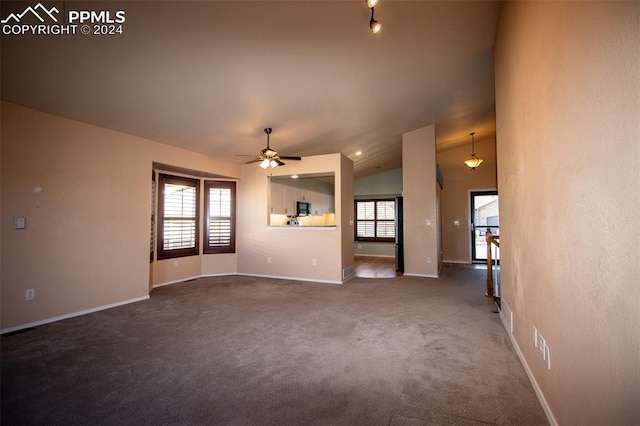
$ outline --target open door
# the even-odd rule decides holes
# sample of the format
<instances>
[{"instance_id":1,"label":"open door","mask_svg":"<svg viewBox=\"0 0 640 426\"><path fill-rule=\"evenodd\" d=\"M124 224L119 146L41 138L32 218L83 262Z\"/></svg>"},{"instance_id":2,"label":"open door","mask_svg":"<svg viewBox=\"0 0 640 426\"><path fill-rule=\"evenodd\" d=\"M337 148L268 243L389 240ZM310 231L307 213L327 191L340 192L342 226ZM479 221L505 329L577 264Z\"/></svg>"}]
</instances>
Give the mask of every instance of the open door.
<instances>
[{"instance_id":1,"label":"open door","mask_svg":"<svg viewBox=\"0 0 640 426\"><path fill-rule=\"evenodd\" d=\"M470 191L470 210L471 244L472 262L483 263L487 261L487 254L486 229L491 227L491 231L494 236L499 236L499 205L498 192L495 190L487 191Z\"/></svg>"}]
</instances>

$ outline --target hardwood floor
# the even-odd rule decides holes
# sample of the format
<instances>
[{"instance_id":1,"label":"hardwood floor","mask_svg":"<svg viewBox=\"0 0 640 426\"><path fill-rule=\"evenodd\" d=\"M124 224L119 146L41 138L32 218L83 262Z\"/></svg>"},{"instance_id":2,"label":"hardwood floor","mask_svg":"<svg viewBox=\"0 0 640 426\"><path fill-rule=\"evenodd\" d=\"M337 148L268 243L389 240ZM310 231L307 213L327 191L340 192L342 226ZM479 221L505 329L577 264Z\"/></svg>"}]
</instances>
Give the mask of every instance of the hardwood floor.
<instances>
[{"instance_id":1,"label":"hardwood floor","mask_svg":"<svg viewBox=\"0 0 640 426\"><path fill-rule=\"evenodd\" d=\"M397 272L396 271L395 257L381 257L359 256L355 256L355 274L357 277L370 278L393 278L402 274Z\"/></svg>"}]
</instances>

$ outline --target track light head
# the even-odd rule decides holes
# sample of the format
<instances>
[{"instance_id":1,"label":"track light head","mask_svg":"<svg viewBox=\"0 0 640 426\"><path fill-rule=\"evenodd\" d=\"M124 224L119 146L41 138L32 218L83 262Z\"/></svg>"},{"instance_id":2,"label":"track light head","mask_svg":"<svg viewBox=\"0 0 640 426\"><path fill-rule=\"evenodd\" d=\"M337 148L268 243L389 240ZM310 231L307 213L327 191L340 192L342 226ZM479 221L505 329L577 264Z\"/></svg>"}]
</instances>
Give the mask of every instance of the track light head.
<instances>
[{"instance_id":1,"label":"track light head","mask_svg":"<svg viewBox=\"0 0 640 426\"><path fill-rule=\"evenodd\" d=\"M383 25L376 20L375 21L374 14L374 9L372 6L371 10L370 29L372 30L373 34L377 34L381 29Z\"/></svg>"},{"instance_id":2,"label":"track light head","mask_svg":"<svg viewBox=\"0 0 640 426\"><path fill-rule=\"evenodd\" d=\"M370 27L373 33L373 34L377 34L381 29L382 28L382 24L375 20L371 20L370 23Z\"/></svg>"}]
</instances>

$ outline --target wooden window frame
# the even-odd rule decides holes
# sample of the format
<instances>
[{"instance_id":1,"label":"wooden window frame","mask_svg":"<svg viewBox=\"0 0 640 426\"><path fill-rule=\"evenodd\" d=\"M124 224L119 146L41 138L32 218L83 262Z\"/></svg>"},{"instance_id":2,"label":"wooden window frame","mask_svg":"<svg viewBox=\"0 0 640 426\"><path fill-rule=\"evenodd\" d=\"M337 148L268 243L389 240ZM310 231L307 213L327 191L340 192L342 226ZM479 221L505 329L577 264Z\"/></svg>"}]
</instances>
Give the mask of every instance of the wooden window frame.
<instances>
[{"instance_id":1,"label":"wooden window frame","mask_svg":"<svg viewBox=\"0 0 640 426\"><path fill-rule=\"evenodd\" d=\"M235 253L236 241L236 182L232 181L204 181L205 196L204 211L205 215L204 234L204 243L203 252L206 254L229 253ZM230 216L228 218L230 221L230 243L225 246L213 246L209 245L209 238L211 214L209 213L210 205L209 199L210 195L210 189L214 188L231 189ZM228 217L224 216L219 218L225 219Z\"/></svg>"},{"instance_id":2,"label":"wooden window frame","mask_svg":"<svg viewBox=\"0 0 640 426\"><path fill-rule=\"evenodd\" d=\"M378 202L396 202L396 199L363 199L359 200L354 200L354 216L355 220L354 233L354 240L360 242L395 242L395 237L362 237L357 235L358 229L358 208L358 203L373 202L374 204L374 220L362 220L360 221L367 222L373 222L374 228L374 234L377 234L377 222L393 222L395 227L395 216L393 220L387 220L377 219L378 206L377 206Z\"/></svg>"},{"instance_id":3,"label":"wooden window frame","mask_svg":"<svg viewBox=\"0 0 640 426\"><path fill-rule=\"evenodd\" d=\"M200 180L196 179L165 174L159 174L158 179L158 216L157 237L157 259L160 260L190 256L199 255L200 251L199 242L199 237L200 233L199 229L200 193ZM195 187L195 215L192 219L195 223L195 243L194 247L174 249L164 249L164 235L165 219L172 219L165 217L164 213L165 189L165 184L173 184Z\"/></svg>"}]
</instances>

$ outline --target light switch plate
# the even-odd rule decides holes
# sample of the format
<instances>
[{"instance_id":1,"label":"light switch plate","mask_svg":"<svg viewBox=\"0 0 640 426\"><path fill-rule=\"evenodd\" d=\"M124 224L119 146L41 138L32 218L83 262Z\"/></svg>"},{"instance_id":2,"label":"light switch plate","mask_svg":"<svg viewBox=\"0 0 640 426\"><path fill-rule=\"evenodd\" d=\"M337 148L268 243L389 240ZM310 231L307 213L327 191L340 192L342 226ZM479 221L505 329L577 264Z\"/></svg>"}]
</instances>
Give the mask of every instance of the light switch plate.
<instances>
[{"instance_id":1,"label":"light switch plate","mask_svg":"<svg viewBox=\"0 0 640 426\"><path fill-rule=\"evenodd\" d=\"M25 229L26 225L26 218L22 216L17 216L13 217L13 228L16 229Z\"/></svg>"}]
</instances>

